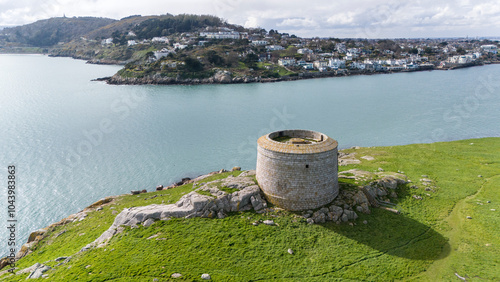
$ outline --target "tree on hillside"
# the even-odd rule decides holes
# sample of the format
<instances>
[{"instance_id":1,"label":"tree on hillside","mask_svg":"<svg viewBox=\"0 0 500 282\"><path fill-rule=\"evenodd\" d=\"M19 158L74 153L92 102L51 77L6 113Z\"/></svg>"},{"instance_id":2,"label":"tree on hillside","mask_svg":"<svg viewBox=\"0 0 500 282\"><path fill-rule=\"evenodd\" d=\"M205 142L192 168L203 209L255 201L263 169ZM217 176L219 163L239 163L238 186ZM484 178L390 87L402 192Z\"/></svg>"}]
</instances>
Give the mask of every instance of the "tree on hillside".
<instances>
[{"instance_id":1,"label":"tree on hillside","mask_svg":"<svg viewBox=\"0 0 500 282\"><path fill-rule=\"evenodd\" d=\"M194 58L190 57L186 57L184 60L186 70L187 70L191 72L195 72L202 71L203 69L203 64L198 60Z\"/></svg>"},{"instance_id":2,"label":"tree on hillside","mask_svg":"<svg viewBox=\"0 0 500 282\"><path fill-rule=\"evenodd\" d=\"M210 50L205 53L205 56L208 62L216 66L222 66L224 63L224 58L218 55L216 51L212 50Z\"/></svg>"},{"instance_id":3,"label":"tree on hillside","mask_svg":"<svg viewBox=\"0 0 500 282\"><path fill-rule=\"evenodd\" d=\"M251 68L255 68L256 66L256 64L259 60L259 56L254 53L250 53L245 57L244 61L247 66Z\"/></svg>"}]
</instances>

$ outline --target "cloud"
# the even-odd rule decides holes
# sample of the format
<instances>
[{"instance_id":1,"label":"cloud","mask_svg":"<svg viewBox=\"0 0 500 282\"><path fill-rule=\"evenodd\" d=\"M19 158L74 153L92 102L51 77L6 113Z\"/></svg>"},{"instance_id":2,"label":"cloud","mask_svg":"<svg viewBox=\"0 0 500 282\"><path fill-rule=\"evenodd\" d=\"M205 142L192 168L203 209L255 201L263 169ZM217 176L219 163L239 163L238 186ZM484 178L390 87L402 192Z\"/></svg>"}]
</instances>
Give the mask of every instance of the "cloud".
<instances>
[{"instance_id":1,"label":"cloud","mask_svg":"<svg viewBox=\"0 0 500 282\"><path fill-rule=\"evenodd\" d=\"M92 16L109 17L117 19L133 14L149 15L170 13L175 14L187 13L216 15L225 19L232 23L250 27L261 27L267 29L277 29L282 32L286 32L308 37L316 36L329 37L425 37L479 35L477 36L496 35L500 21L500 7L497 0L445 0L439 1L431 0L407 1L387 0L383 2L371 0L361 0L341 1L319 0L308 2L294 0L284 1L262 0L247 1L241 0L186 0L182 1L164 0L144 0L140 2L128 0L20 0L12 1L0 0L0 26L9 26L29 23L41 19L57 16Z\"/></svg>"},{"instance_id":2,"label":"cloud","mask_svg":"<svg viewBox=\"0 0 500 282\"><path fill-rule=\"evenodd\" d=\"M247 28L255 28L259 27L259 23L257 18L255 17L248 17L247 21L244 23L244 27Z\"/></svg>"},{"instance_id":3,"label":"cloud","mask_svg":"<svg viewBox=\"0 0 500 282\"><path fill-rule=\"evenodd\" d=\"M288 18L290 19L285 19L276 25L279 27L285 27L304 28L313 28L318 26L318 25L314 20L306 18Z\"/></svg>"}]
</instances>

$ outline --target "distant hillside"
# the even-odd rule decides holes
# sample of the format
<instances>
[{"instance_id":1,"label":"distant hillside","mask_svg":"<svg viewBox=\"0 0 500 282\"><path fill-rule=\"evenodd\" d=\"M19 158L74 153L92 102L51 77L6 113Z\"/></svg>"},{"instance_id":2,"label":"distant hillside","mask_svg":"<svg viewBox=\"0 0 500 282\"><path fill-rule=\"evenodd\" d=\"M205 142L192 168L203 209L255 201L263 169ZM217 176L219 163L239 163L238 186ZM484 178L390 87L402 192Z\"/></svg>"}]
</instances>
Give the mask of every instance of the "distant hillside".
<instances>
[{"instance_id":1,"label":"distant hillside","mask_svg":"<svg viewBox=\"0 0 500 282\"><path fill-rule=\"evenodd\" d=\"M141 39L145 39L160 36L167 36L175 33L192 32L201 28L227 26L237 29L241 27L228 24L219 17L208 15L197 15L185 14L177 15L165 14L167 15L153 16L145 16L135 15L127 17L95 30L86 35L90 39L103 38L107 38L117 34L126 34L130 31L132 31Z\"/></svg>"},{"instance_id":2,"label":"distant hillside","mask_svg":"<svg viewBox=\"0 0 500 282\"><path fill-rule=\"evenodd\" d=\"M6 42L10 42L24 44L32 46L41 47L53 46L60 42L67 42L80 37L92 31L115 22L116 20L107 18L85 17L75 17L71 18L61 17L42 20L30 24L11 28L6 28L0 31L0 34Z\"/></svg>"},{"instance_id":3,"label":"distant hillside","mask_svg":"<svg viewBox=\"0 0 500 282\"><path fill-rule=\"evenodd\" d=\"M153 37L170 35L175 33L190 32L195 31L201 28L212 27L229 26L221 18L208 15L194 15L183 14L175 16L169 15L148 19L133 28L133 30L140 39L152 38Z\"/></svg>"},{"instance_id":4,"label":"distant hillside","mask_svg":"<svg viewBox=\"0 0 500 282\"><path fill-rule=\"evenodd\" d=\"M226 26L237 30L244 29L240 26L230 25L220 18L209 15L191 15L187 14L175 15L167 14L158 16L145 16L135 15L117 20L105 18L87 17L77 17L69 18L63 17L41 20L31 24L10 28L0 29L0 43L9 43L12 45L17 45L39 47L50 47L62 42L66 43L72 40L77 39L83 36L89 39L98 39L121 36L126 36L130 30L136 33L138 38L142 39L170 35L175 33L190 32L196 31L201 28Z\"/></svg>"}]
</instances>

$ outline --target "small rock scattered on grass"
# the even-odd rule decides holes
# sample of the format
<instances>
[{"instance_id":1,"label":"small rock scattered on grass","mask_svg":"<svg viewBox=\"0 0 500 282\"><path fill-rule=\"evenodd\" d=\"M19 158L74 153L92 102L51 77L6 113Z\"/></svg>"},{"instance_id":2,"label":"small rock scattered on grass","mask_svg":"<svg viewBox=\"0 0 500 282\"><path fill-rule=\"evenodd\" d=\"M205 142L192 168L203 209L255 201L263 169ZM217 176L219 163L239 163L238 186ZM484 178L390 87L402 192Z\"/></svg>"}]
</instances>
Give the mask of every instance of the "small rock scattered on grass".
<instances>
[{"instance_id":1,"label":"small rock scattered on grass","mask_svg":"<svg viewBox=\"0 0 500 282\"><path fill-rule=\"evenodd\" d=\"M270 226L275 225L274 221L272 220L264 220L263 223L267 225L272 225Z\"/></svg>"},{"instance_id":2,"label":"small rock scattered on grass","mask_svg":"<svg viewBox=\"0 0 500 282\"><path fill-rule=\"evenodd\" d=\"M210 275L205 273L206 274L202 274L201 277L203 280L210 280L211 278L211 276Z\"/></svg>"},{"instance_id":3,"label":"small rock scattered on grass","mask_svg":"<svg viewBox=\"0 0 500 282\"><path fill-rule=\"evenodd\" d=\"M173 278L178 278L182 277L182 274L178 273L174 273L170 276Z\"/></svg>"},{"instance_id":4,"label":"small rock scattered on grass","mask_svg":"<svg viewBox=\"0 0 500 282\"><path fill-rule=\"evenodd\" d=\"M465 217L468 219L472 219L472 217L470 216Z\"/></svg>"},{"instance_id":5,"label":"small rock scattered on grass","mask_svg":"<svg viewBox=\"0 0 500 282\"><path fill-rule=\"evenodd\" d=\"M288 253L292 255L294 254L293 250L292 249L288 249Z\"/></svg>"}]
</instances>

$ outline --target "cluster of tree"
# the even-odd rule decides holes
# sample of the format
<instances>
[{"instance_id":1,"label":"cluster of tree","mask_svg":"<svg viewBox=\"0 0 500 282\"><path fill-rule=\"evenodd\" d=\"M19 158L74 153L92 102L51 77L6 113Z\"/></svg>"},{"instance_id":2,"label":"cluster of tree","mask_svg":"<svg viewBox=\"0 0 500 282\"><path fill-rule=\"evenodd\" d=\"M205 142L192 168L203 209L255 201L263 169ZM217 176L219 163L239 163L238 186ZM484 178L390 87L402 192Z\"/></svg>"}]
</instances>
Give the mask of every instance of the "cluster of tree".
<instances>
[{"instance_id":1,"label":"cluster of tree","mask_svg":"<svg viewBox=\"0 0 500 282\"><path fill-rule=\"evenodd\" d=\"M226 23L218 17L207 15L191 15L183 14L174 16L172 15L163 16L162 18L154 18L146 20L137 25L133 29L138 38L143 39L162 36L167 36L175 33L190 32L196 31L200 28L211 27L216 27L226 25Z\"/></svg>"}]
</instances>

